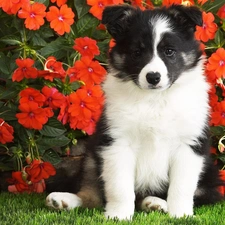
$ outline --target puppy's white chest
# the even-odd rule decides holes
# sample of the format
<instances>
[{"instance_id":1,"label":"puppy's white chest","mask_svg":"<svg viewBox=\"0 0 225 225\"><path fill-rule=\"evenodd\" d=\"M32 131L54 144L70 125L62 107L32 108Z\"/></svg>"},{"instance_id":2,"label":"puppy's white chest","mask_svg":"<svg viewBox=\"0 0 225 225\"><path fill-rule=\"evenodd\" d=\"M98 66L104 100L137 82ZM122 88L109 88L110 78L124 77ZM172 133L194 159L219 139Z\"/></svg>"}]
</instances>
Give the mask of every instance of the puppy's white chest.
<instances>
[{"instance_id":1,"label":"puppy's white chest","mask_svg":"<svg viewBox=\"0 0 225 225\"><path fill-rule=\"evenodd\" d=\"M143 192L150 190L154 193L155 191L159 192L163 192L167 186L169 181L168 173L169 174L170 157L172 153L172 149L176 147L164 139L164 141L159 137L154 137L154 135L149 135L149 139L146 138L140 145L136 153L135 181L135 188L138 193L140 191Z\"/></svg>"}]
</instances>

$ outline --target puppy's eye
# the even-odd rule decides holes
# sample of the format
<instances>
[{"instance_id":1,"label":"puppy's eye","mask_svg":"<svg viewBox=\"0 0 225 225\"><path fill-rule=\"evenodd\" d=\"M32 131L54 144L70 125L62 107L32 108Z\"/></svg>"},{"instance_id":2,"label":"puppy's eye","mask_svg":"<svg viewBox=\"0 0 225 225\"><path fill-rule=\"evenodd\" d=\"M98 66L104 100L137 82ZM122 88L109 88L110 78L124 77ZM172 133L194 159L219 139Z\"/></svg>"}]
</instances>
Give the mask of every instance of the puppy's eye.
<instances>
[{"instance_id":1,"label":"puppy's eye","mask_svg":"<svg viewBox=\"0 0 225 225\"><path fill-rule=\"evenodd\" d=\"M133 59L134 58L137 58L141 56L141 51L139 50L135 50L132 54Z\"/></svg>"},{"instance_id":2,"label":"puppy's eye","mask_svg":"<svg viewBox=\"0 0 225 225\"><path fill-rule=\"evenodd\" d=\"M164 52L164 53L167 57L171 57L175 55L176 51L174 49L166 48Z\"/></svg>"}]
</instances>

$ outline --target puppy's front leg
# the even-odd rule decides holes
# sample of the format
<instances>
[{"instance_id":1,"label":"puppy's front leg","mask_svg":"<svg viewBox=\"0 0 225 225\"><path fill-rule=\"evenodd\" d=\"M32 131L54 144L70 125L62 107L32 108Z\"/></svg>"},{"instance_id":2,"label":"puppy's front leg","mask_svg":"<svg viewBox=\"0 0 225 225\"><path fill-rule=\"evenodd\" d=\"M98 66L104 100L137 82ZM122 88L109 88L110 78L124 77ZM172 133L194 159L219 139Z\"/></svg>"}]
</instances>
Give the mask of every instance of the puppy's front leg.
<instances>
[{"instance_id":1,"label":"puppy's front leg","mask_svg":"<svg viewBox=\"0 0 225 225\"><path fill-rule=\"evenodd\" d=\"M134 188L134 154L131 149L127 146L123 144L115 144L112 146L106 148L108 149L103 150L102 154L103 160L103 168L102 177L104 184L104 188L106 200L106 204L105 213L106 218L116 218L120 220L129 220L132 218L134 211L134 203L135 199Z\"/></svg>"},{"instance_id":2,"label":"puppy's front leg","mask_svg":"<svg viewBox=\"0 0 225 225\"><path fill-rule=\"evenodd\" d=\"M203 157L196 154L190 146L184 145L177 149L171 162L170 173L169 172L170 180L167 202L168 204L168 211L171 216L175 217L192 216L193 214L193 207L194 193L197 187L198 180L203 167L204 159Z\"/></svg>"}]
</instances>

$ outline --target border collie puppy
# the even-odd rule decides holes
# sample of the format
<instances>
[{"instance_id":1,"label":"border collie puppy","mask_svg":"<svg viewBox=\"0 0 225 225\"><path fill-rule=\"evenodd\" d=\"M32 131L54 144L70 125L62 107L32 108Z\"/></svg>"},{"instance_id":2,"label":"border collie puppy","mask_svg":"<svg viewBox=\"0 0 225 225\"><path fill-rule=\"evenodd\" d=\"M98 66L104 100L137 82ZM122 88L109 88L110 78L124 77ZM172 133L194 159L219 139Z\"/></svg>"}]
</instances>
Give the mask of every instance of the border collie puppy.
<instances>
[{"instance_id":1,"label":"border collie puppy","mask_svg":"<svg viewBox=\"0 0 225 225\"><path fill-rule=\"evenodd\" d=\"M106 102L105 107L95 133L92 137L87 147L87 155L83 167L83 179L80 190L77 194L57 192L50 193L46 201L48 206L58 209L71 209L79 206L86 207L97 207L105 206L105 214L106 218L131 219L134 213L135 206L143 211L161 210L173 217L193 216L193 206L214 203L223 199L217 189L221 183L218 170L212 162L209 155L208 117L209 113L208 98L207 92L209 88L204 75L204 59L198 43L194 38L195 25L202 26L202 15L198 8L175 5L168 8L160 8L142 11L127 5L107 7L104 11L102 21L106 26L116 43L109 56L109 72L103 86L105 92Z\"/></svg>"}]
</instances>

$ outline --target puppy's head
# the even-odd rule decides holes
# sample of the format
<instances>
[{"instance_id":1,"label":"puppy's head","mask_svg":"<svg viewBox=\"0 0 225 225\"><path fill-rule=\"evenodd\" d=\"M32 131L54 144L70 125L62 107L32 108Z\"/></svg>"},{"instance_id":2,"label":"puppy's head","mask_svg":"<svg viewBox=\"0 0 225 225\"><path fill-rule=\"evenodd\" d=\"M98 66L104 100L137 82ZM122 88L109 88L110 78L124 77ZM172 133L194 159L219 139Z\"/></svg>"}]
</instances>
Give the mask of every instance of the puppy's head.
<instances>
[{"instance_id":1,"label":"puppy's head","mask_svg":"<svg viewBox=\"0 0 225 225\"><path fill-rule=\"evenodd\" d=\"M202 14L197 7L186 7L178 5L174 5L168 8L141 11L140 9L131 7L132 6L114 6L108 7L104 10L102 23L106 25L108 31L115 40L116 44L110 53L110 63L113 70L117 77L125 81L131 80L142 89L154 89L163 90L169 87L181 76L184 71L190 70L197 65L202 53L199 48L199 44L194 38L194 33L196 25L202 26Z\"/></svg>"}]
</instances>

